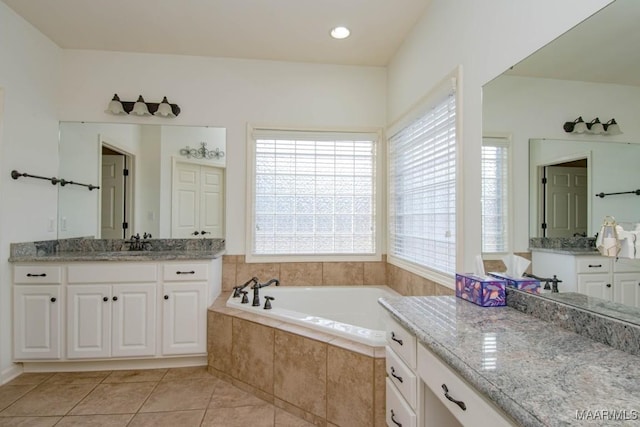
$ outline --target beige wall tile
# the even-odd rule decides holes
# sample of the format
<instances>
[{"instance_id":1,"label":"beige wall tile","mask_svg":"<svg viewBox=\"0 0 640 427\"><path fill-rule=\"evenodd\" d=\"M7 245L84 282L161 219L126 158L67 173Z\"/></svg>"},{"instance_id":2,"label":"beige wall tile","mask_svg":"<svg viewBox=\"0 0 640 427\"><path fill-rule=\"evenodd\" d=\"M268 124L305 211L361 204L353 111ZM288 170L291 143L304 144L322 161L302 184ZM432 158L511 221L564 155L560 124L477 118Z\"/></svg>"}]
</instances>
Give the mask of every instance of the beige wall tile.
<instances>
[{"instance_id":1,"label":"beige wall tile","mask_svg":"<svg viewBox=\"0 0 640 427\"><path fill-rule=\"evenodd\" d=\"M274 379L274 396L292 404L308 412L326 418L326 374L327 344L282 331L275 331Z\"/></svg>"},{"instance_id":2,"label":"beige wall tile","mask_svg":"<svg viewBox=\"0 0 640 427\"><path fill-rule=\"evenodd\" d=\"M276 409L275 427L326 427L327 423L325 419L307 412L280 399L275 398L274 401L274 405ZM299 420L299 421L290 417L296 416Z\"/></svg>"},{"instance_id":3,"label":"beige wall tile","mask_svg":"<svg viewBox=\"0 0 640 427\"><path fill-rule=\"evenodd\" d=\"M364 272L364 277L363 281L364 285L374 285L378 286L387 284L387 279L386 274L387 266L386 262L366 262L363 264Z\"/></svg>"},{"instance_id":4,"label":"beige wall tile","mask_svg":"<svg viewBox=\"0 0 640 427\"><path fill-rule=\"evenodd\" d=\"M323 267L322 263L280 263L280 284L288 286L313 286L322 284L322 273Z\"/></svg>"},{"instance_id":5,"label":"beige wall tile","mask_svg":"<svg viewBox=\"0 0 640 427\"><path fill-rule=\"evenodd\" d=\"M270 327L265 326L241 319L234 318L232 324L232 338L233 342L232 367L235 376L241 381L257 388L269 394L273 394L274 342L274 330Z\"/></svg>"},{"instance_id":6,"label":"beige wall tile","mask_svg":"<svg viewBox=\"0 0 640 427\"><path fill-rule=\"evenodd\" d=\"M455 291L454 290L442 285L436 284L436 294L437 296L450 295L455 295Z\"/></svg>"},{"instance_id":7,"label":"beige wall tile","mask_svg":"<svg viewBox=\"0 0 640 427\"><path fill-rule=\"evenodd\" d=\"M210 311L208 313L208 323L207 327L208 339L208 365L223 372L231 373L232 363L232 318L233 317Z\"/></svg>"},{"instance_id":8,"label":"beige wall tile","mask_svg":"<svg viewBox=\"0 0 640 427\"><path fill-rule=\"evenodd\" d=\"M364 282L364 267L362 262L325 262L323 265L323 277L322 284L331 286L332 285L362 285Z\"/></svg>"},{"instance_id":9,"label":"beige wall tile","mask_svg":"<svg viewBox=\"0 0 640 427\"><path fill-rule=\"evenodd\" d=\"M274 278L279 278L280 274L280 263L238 263L237 266L236 281L240 284L244 283L255 276L262 283Z\"/></svg>"},{"instance_id":10,"label":"beige wall tile","mask_svg":"<svg viewBox=\"0 0 640 427\"><path fill-rule=\"evenodd\" d=\"M415 274L411 273L410 284L410 289L411 295L420 296L428 296L435 295L435 289L436 283L430 280L417 275Z\"/></svg>"},{"instance_id":11,"label":"beige wall tile","mask_svg":"<svg viewBox=\"0 0 640 427\"><path fill-rule=\"evenodd\" d=\"M386 358L375 358L374 363L374 427L384 427L386 424L386 386L385 382L386 374Z\"/></svg>"},{"instance_id":12,"label":"beige wall tile","mask_svg":"<svg viewBox=\"0 0 640 427\"><path fill-rule=\"evenodd\" d=\"M233 287L238 285L236 269L237 269L237 263L223 263L222 270L222 291L230 291Z\"/></svg>"},{"instance_id":13,"label":"beige wall tile","mask_svg":"<svg viewBox=\"0 0 640 427\"><path fill-rule=\"evenodd\" d=\"M327 421L340 426L359 427L370 427L374 424L373 420L374 396L374 373L373 358L329 345L327 356Z\"/></svg>"}]
</instances>

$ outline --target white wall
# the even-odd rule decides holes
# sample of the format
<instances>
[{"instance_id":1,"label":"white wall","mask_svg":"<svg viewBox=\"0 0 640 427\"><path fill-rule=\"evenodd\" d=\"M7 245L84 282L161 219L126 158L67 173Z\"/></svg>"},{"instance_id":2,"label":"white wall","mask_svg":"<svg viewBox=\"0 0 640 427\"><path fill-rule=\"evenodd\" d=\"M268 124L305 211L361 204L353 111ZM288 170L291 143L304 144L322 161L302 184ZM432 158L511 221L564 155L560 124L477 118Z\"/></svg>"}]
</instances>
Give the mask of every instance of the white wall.
<instances>
[{"instance_id":1,"label":"white wall","mask_svg":"<svg viewBox=\"0 0 640 427\"><path fill-rule=\"evenodd\" d=\"M529 139L539 138L573 140L586 142L595 141L611 141L640 143L640 123L636 117L640 107L640 88L618 85L510 76L504 75L485 85L483 93L483 130L489 132L503 132L512 134L513 158L513 188L515 228L515 251L526 251L528 246L529 230ZM564 132L562 125L567 121L572 121L581 115L587 121L597 117L604 121L614 118L620 124L623 134L615 136L575 135ZM613 198L592 200L597 209L592 218L592 223L602 223L601 211ZM629 220L640 219L640 210L632 219L625 215L619 219ZM595 188L596 192L616 191ZM599 226L592 225L592 230L598 231ZM630 191L630 187L619 191Z\"/></svg>"},{"instance_id":2,"label":"white wall","mask_svg":"<svg viewBox=\"0 0 640 427\"><path fill-rule=\"evenodd\" d=\"M461 257L458 261L458 270L472 271L474 257L481 249L480 158L482 139L482 86L505 70L610 2L610 0L543 0L533 1L489 0L485 1L465 0L456 1L432 0L424 16L418 23L395 56L388 68L388 94L387 111L388 123L392 123L401 117L447 75L458 66L462 66L462 124L461 147L462 194L458 195L459 202L458 212L461 222L458 229L458 243Z\"/></svg>"},{"instance_id":3,"label":"white wall","mask_svg":"<svg viewBox=\"0 0 640 427\"><path fill-rule=\"evenodd\" d=\"M62 76L60 87L60 120L104 122L123 121L141 123L220 126L227 128L226 213L227 252L231 254L244 254L245 230L246 146L246 123L266 125L322 127L385 127L386 69L381 67L361 67L197 57L88 51L64 51ZM107 103L115 92L124 100L135 100L140 93L150 102L159 101L166 95L170 102L178 104L183 111L176 119L117 117L104 113Z\"/></svg>"},{"instance_id":4,"label":"white wall","mask_svg":"<svg viewBox=\"0 0 640 427\"><path fill-rule=\"evenodd\" d=\"M58 137L57 90L61 50L19 17L1 1L0 4L0 86L4 92L4 109L0 139L0 346L0 383L15 374L18 370L11 362L12 354L11 333L12 323L11 270L8 261L10 243L56 238L56 230L49 231L49 218L56 218L57 196L58 187L46 181L24 178L15 181L9 177L12 170L49 177L57 175L58 165L57 141Z\"/></svg>"}]
</instances>

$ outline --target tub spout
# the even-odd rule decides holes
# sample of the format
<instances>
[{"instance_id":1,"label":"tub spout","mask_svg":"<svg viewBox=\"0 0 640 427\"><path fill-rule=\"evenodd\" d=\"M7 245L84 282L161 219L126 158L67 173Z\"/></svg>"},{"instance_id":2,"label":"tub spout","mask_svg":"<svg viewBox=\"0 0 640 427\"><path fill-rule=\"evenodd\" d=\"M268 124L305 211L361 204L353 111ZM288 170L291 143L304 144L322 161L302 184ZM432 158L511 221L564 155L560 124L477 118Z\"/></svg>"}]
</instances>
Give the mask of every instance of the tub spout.
<instances>
[{"instance_id":1,"label":"tub spout","mask_svg":"<svg viewBox=\"0 0 640 427\"><path fill-rule=\"evenodd\" d=\"M274 278L263 284L257 283L257 282L252 286L253 292L253 299L252 306L256 307L260 306L259 293L259 289L274 284L279 287L279 280Z\"/></svg>"}]
</instances>

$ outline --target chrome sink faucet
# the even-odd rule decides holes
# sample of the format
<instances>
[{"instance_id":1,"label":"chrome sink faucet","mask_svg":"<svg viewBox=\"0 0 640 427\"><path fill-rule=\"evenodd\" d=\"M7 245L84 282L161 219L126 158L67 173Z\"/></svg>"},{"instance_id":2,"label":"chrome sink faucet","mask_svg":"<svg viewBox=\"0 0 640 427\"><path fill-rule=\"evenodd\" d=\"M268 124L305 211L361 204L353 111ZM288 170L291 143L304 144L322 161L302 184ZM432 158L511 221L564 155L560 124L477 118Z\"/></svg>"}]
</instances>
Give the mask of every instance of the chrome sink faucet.
<instances>
[{"instance_id":1,"label":"chrome sink faucet","mask_svg":"<svg viewBox=\"0 0 640 427\"><path fill-rule=\"evenodd\" d=\"M274 278L263 284L257 283L256 283L252 286L253 292L253 299L252 306L260 306L259 293L259 289L265 287L275 284L277 286L279 286L279 280Z\"/></svg>"}]
</instances>

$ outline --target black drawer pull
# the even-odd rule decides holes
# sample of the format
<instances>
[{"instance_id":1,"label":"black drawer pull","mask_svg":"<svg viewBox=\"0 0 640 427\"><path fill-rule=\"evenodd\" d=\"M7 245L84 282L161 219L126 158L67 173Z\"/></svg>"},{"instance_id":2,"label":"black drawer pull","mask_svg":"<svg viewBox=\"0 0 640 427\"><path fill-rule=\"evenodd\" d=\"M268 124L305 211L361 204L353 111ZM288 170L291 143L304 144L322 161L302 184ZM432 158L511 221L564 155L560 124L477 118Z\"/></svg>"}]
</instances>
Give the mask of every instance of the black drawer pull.
<instances>
[{"instance_id":1,"label":"black drawer pull","mask_svg":"<svg viewBox=\"0 0 640 427\"><path fill-rule=\"evenodd\" d=\"M595 265L589 264L588 267L591 268L601 268L602 266L602 264L599 264Z\"/></svg>"},{"instance_id":2,"label":"black drawer pull","mask_svg":"<svg viewBox=\"0 0 640 427\"><path fill-rule=\"evenodd\" d=\"M117 295L116 297L115 295L112 299L114 300L112 301L117 301L118 299Z\"/></svg>"},{"instance_id":3,"label":"black drawer pull","mask_svg":"<svg viewBox=\"0 0 640 427\"><path fill-rule=\"evenodd\" d=\"M391 376L395 378L400 382L403 383L403 379L402 377L395 374L395 370L393 366L391 368Z\"/></svg>"},{"instance_id":4,"label":"black drawer pull","mask_svg":"<svg viewBox=\"0 0 640 427\"><path fill-rule=\"evenodd\" d=\"M466 411L466 404L462 401L457 400L450 396L448 392L448 388L447 388L446 384L442 384L442 389L443 389L445 393L445 397L450 401L456 404L464 411Z\"/></svg>"},{"instance_id":5,"label":"black drawer pull","mask_svg":"<svg viewBox=\"0 0 640 427\"><path fill-rule=\"evenodd\" d=\"M106 302L107 302L109 298L105 296L104 298L103 296L103 301Z\"/></svg>"},{"instance_id":6,"label":"black drawer pull","mask_svg":"<svg viewBox=\"0 0 640 427\"><path fill-rule=\"evenodd\" d=\"M606 284L607 289L608 288L611 288L613 286L610 284Z\"/></svg>"},{"instance_id":7,"label":"black drawer pull","mask_svg":"<svg viewBox=\"0 0 640 427\"><path fill-rule=\"evenodd\" d=\"M168 295L164 295L164 300L168 300L169 298L169 296Z\"/></svg>"},{"instance_id":8,"label":"black drawer pull","mask_svg":"<svg viewBox=\"0 0 640 427\"><path fill-rule=\"evenodd\" d=\"M391 332L391 339L396 342L400 345L402 346L403 344L403 340L401 339L396 338L395 333L393 332Z\"/></svg>"},{"instance_id":9,"label":"black drawer pull","mask_svg":"<svg viewBox=\"0 0 640 427\"><path fill-rule=\"evenodd\" d=\"M390 410L391 414L391 421L396 425L399 427L402 427L402 424L399 422L395 420L395 414L393 410L393 409Z\"/></svg>"},{"instance_id":10,"label":"black drawer pull","mask_svg":"<svg viewBox=\"0 0 640 427\"><path fill-rule=\"evenodd\" d=\"M178 271L175 273L179 275L182 274L195 274L195 271L191 270L193 271Z\"/></svg>"},{"instance_id":11,"label":"black drawer pull","mask_svg":"<svg viewBox=\"0 0 640 427\"><path fill-rule=\"evenodd\" d=\"M47 276L46 273L38 274L27 273L26 277L45 277Z\"/></svg>"},{"instance_id":12,"label":"black drawer pull","mask_svg":"<svg viewBox=\"0 0 640 427\"><path fill-rule=\"evenodd\" d=\"M51 297L50 300L52 303L56 302L57 298L56 300L56 297Z\"/></svg>"}]
</instances>

